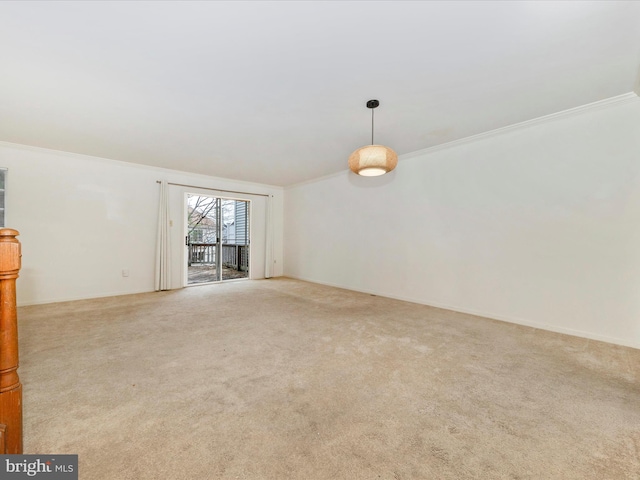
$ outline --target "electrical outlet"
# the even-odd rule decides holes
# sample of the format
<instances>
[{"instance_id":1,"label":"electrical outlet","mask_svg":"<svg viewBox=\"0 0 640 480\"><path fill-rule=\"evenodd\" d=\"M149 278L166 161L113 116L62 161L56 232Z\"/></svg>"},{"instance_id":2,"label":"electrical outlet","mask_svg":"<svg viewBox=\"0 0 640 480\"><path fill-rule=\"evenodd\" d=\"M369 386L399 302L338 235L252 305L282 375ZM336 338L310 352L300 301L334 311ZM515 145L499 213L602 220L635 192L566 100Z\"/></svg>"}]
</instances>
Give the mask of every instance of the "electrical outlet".
<instances>
[{"instance_id":1,"label":"electrical outlet","mask_svg":"<svg viewBox=\"0 0 640 480\"><path fill-rule=\"evenodd\" d=\"M128 277L129 275L129 270L127 269L123 269L122 272L122 276L124 277Z\"/></svg>"}]
</instances>

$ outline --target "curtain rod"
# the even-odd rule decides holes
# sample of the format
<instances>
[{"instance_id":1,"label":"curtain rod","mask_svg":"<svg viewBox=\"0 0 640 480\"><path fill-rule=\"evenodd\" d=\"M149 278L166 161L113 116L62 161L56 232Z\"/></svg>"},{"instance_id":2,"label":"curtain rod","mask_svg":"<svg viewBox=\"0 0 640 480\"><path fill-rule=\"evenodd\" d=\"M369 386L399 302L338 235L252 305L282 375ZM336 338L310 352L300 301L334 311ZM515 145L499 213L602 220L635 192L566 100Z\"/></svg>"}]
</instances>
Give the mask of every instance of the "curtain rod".
<instances>
[{"instance_id":1,"label":"curtain rod","mask_svg":"<svg viewBox=\"0 0 640 480\"><path fill-rule=\"evenodd\" d=\"M175 183L167 182L168 185L176 186L180 186L190 188L194 188L219 192L230 193L242 194L260 196L269 197L273 196L270 194L263 194L247 192L238 191L234 191L221 189L217 189L209 187L203 187L191 185ZM157 184L161 183L161 181L156 181Z\"/></svg>"}]
</instances>

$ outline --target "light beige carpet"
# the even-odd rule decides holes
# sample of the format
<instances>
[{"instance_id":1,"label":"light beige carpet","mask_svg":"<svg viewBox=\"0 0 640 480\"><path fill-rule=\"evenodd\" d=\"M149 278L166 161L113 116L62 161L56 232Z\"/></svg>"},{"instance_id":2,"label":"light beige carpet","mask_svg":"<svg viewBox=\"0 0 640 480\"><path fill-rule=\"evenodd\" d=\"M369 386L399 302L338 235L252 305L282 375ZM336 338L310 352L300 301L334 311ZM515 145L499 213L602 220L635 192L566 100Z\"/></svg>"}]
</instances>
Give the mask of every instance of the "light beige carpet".
<instances>
[{"instance_id":1,"label":"light beige carpet","mask_svg":"<svg viewBox=\"0 0 640 480\"><path fill-rule=\"evenodd\" d=\"M194 287L182 290L19 308L21 376L24 387L25 453L78 453L81 480L217 479L640 479L640 351L504 323L464 314L287 279L273 279Z\"/></svg>"}]
</instances>

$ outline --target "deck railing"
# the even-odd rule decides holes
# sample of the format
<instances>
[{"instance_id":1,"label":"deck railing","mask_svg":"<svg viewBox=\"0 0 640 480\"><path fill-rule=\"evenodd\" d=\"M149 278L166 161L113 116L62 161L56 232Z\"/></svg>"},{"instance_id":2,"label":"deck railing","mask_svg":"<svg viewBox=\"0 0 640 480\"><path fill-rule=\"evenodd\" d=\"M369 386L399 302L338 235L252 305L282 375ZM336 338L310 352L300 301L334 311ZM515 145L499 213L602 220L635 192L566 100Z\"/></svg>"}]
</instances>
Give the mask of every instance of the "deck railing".
<instances>
[{"instance_id":1,"label":"deck railing","mask_svg":"<svg viewBox=\"0 0 640 480\"><path fill-rule=\"evenodd\" d=\"M248 271L249 261L249 253L248 246L244 245L228 244L223 244L221 252L222 258L222 265L240 271Z\"/></svg>"},{"instance_id":2,"label":"deck railing","mask_svg":"<svg viewBox=\"0 0 640 480\"><path fill-rule=\"evenodd\" d=\"M215 249L217 244L201 243L189 243L188 246L189 251L188 252L189 265L198 264L215 264L216 258L216 253Z\"/></svg>"},{"instance_id":3,"label":"deck railing","mask_svg":"<svg viewBox=\"0 0 640 480\"><path fill-rule=\"evenodd\" d=\"M241 271L248 271L249 265L249 245L227 244L221 244L221 262L223 266L235 269ZM188 250L189 267L190 265L206 264L215 265L216 261L216 248L217 244L205 243L188 243L189 252Z\"/></svg>"}]
</instances>

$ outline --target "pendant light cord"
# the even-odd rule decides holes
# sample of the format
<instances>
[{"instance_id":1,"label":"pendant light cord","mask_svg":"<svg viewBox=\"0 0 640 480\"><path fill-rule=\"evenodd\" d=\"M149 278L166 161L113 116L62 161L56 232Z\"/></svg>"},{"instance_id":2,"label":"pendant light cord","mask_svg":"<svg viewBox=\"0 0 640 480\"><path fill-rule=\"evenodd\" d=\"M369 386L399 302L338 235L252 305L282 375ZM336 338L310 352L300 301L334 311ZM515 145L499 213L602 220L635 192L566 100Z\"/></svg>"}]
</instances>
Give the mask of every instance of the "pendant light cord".
<instances>
[{"instance_id":1,"label":"pendant light cord","mask_svg":"<svg viewBox=\"0 0 640 480\"><path fill-rule=\"evenodd\" d=\"M371 141L372 146L374 143L374 108L371 109L372 115L372 126Z\"/></svg>"}]
</instances>

